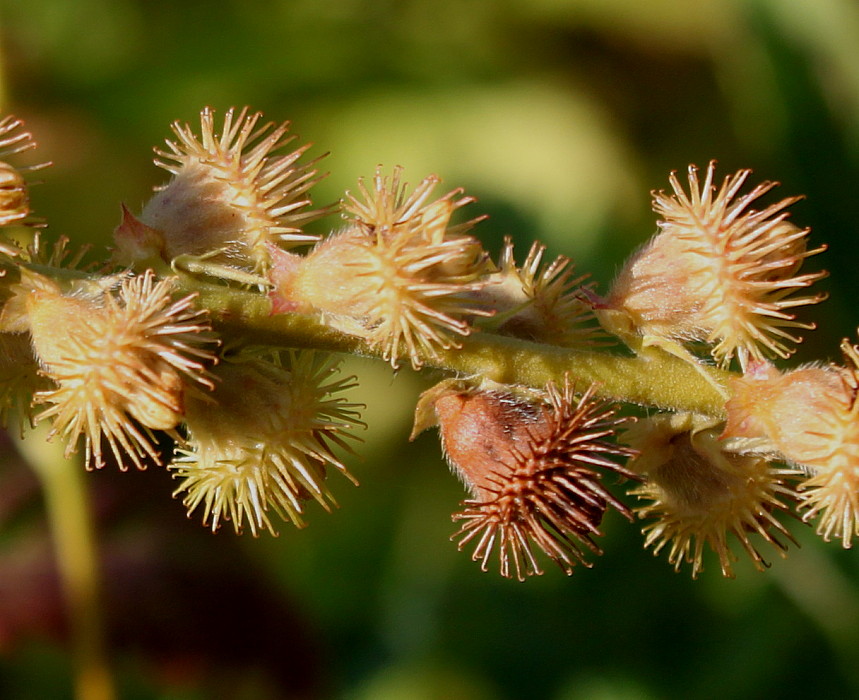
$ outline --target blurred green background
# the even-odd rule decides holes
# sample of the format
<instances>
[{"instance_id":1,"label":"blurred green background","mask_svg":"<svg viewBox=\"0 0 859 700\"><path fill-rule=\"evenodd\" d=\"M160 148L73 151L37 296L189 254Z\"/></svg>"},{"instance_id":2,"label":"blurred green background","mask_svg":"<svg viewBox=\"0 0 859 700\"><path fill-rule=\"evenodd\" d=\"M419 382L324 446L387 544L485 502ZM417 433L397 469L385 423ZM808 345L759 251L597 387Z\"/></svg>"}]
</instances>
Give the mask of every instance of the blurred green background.
<instances>
[{"instance_id":1,"label":"blurred green background","mask_svg":"<svg viewBox=\"0 0 859 700\"><path fill-rule=\"evenodd\" d=\"M539 237L553 254L569 254L605 288L621 261L656 229L648 191L666 187L669 171L718 159L720 174L750 166L755 180L777 179L780 196L805 194L792 217L830 250L810 261L810 269L828 268L831 299L813 312L820 326L797 354L798 361L835 358L839 340L856 333L859 275L859 4L851 0L254 0L0 0L4 109L25 118L53 165L32 197L54 233L106 245L123 201L136 211L166 174L151 165L151 146L162 143L175 119L196 123L201 107L253 106L315 144L333 174L317 189L317 202L334 200L377 165L402 165L413 184L432 172L480 199L471 212L492 215L478 230L492 251L506 234L525 244ZM164 471L90 474L102 538L112 653L123 698L346 698L351 700L594 699L859 697L859 557L794 526L803 547L762 575L741 561L736 580L723 580L712 556L697 583L641 549L639 528L609 517L602 558L569 579L556 569L523 585L484 573L450 542L450 514L464 495L442 461L435 434L407 443L414 399L431 378L392 372L380 363L353 360L370 429L351 468L362 483L357 490L337 475L333 487L342 507L332 515L312 510L304 532L283 527L279 538L209 534L170 497L174 485ZM61 608L41 503L34 481L6 443L0 479L0 698L70 698Z\"/></svg>"}]
</instances>

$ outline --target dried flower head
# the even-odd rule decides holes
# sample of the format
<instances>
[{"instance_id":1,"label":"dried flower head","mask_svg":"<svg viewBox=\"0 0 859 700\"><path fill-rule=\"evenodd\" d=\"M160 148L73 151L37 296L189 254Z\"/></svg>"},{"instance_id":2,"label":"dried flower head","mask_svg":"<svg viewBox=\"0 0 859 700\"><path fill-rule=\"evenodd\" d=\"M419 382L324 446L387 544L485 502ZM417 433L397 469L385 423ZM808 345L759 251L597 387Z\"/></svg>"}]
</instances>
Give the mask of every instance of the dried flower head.
<instances>
[{"instance_id":1,"label":"dried flower head","mask_svg":"<svg viewBox=\"0 0 859 700\"><path fill-rule=\"evenodd\" d=\"M301 230L305 224L328 213L329 208L311 210L308 192L323 176L316 169L319 158L300 165L296 163L310 147L306 145L291 152L280 154L295 137L286 135L290 124L260 123L261 113L227 110L221 130L216 128L213 110L206 108L201 112L201 131L199 139L189 125L176 122L172 128L178 140L167 142L168 151L157 150L156 163L174 176L145 206L138 222L125 219L115 233L119 257L161 255L169 261L179 255L210 256L219 262L234 263L263 274L270 267L270 245L292 246L317 239Z\"/></svg>"},{"instance_id":2,"label":"dried flower head","mask_svg":"<svg viewBox=\"0 0 859 700\"><path fill-rule=\"evenodd\" d=\"M574 277L574 266L568 257L560 256L550 263L542 264L546 247L537 242L533 243L522 266L517 268L514 260L512 240L508 237L505 241L496 272L490 276L491 283L480 292L480 297L486 300L488 306L496 310L495 321L501 323L496 327L501 334L567 347L590 347L600 343L600 331L592 307L583 300L580 294L586 275Z\"/></svg>"},{"instance_id":3,"label":"dried flower head","mask_svg":"<svg viewBox=\"0 0 859 700\"><path fill-rule=\"evenodd\" d=\"M767 363L753 364L744 377L735 379L731 384L732 398L727 404L728 420L724 435L765 439L790 463L801 466L810 476L799 486L804 520L809 521L819 516L816 532L827 541L837 537L845 548L851 547L853 535L859 535L859 429L857 396L859 359L855 348L845 340L842 348L851 366L808 366L782 373Z\"/></svg>"},{"instance_id":4,"label":"dried flower head","mask_svg":"<svg viewBox=\"0 0 859 700\"><path fill-rule=\"evenodd\" d=\"M491 390L464 389L446 384L427 393L423 399L434 407L447 460L474 496L463 503L464 509L453 518L464 522L453 538L459 538L459 549L476 540L473 557L485 571L494 551L498 553L501 575L521 579L543 572L534 554L534 544L570 575L576 563L590 567L584 549L600 555L601 551L591 537L602 534L598 528L609 505L630 518L629 510L602 485L595 466L626 477L635 477L611 458L629 456L632 451L607 441L622 420L615 416L615 409L595 399L591 387L578 401L568 380L561 391L551 384L547 388L548 404L536 403L508 393Z\"/></svg>"},{"instance_id":5,"label":"dried flower head","mask_svg":"<svg viewBox=\"0 0 859 700\"><path fill-rule=\"evenodd\" d=\"M212 396L188 397L186 416L188 447L180 447L170 468L181 482L174 494L182 494L189 514L201 507L204 522L215 532L223 521L230 521L238 534L246 522L254 536L265 529L277 533L270 517L271 513L302 528L305 501L314 499L328 511L336 503L326 483L328 465L355 481L333 450L338 447L351 451L344 438L354 438L351 432L360 422L357 404L347 402L341 393L355 386L354 377L336 378L337 363L330 358L321 360L309 351L284 356L268 353L223 363L216 372L219 382Z\"/></svg>"},{"instance_id":6,"label":"dried flower head","mask_svg":"<svg viewBox=\"0 0 859 700\"><path fill-rule=\"evenodd\" d=\"M405 196L397 174L391 185L377 175L374 194L365 192L369 202L362 205L354 198L349 205L359 219L343 232L327 237L304 257L279 253L271 274L275 310L325 313L330 322L345 332L364 338L396 367L401 354L407 354L416 369L428 358L437 358L439 350L458 347L456 337L470 334L469 317L490 314L472 295L485 285L486 255L477 239L461 234L463 226L448 226L452 210L470 199L452 200L452 192L432 204L422 204L432 187L423 184L420 195Z\"/></svg>"},{"instance_id":7,"label":"dried flower head","mask_svg":"<svg viewBox=\"0 0 859 700\"><path fill-rule=\"evenodd\" d=\"M718 556L722 573L725 577L734 577L732 564L736 559L727 540L730 533L734 536L759 571L768 565L749 536L756 533L782 557L786 556L786 545L778 539L779 535L796 542L774 513L789 511L782 498L795 499L794 493L785 479L797 472L774 467L766 458L755 455L740 455L726 451L719 440L716 421L689 414L662 414L642 420L626 432L624 437L641 455L628 465L646 476L646 482L631 493L650 503L637 509L638 517L654 520L643 529L646 547L652 547L655 556L668 546L668 562L678 571L684 563L691 564L693 579L703 570L704 545L708 545Z\"/></svg>"},{"instance_id":8,"label":"dried flower head","mask_svg":"<svg viewBox=\"0 0 859 700\"><path fill-rule=\"evenodd\" d=\"M658 234L628 262L614 284L606 304L610 309L623 311L631 328L638 334L687 341L703 340L712 345L712 356L725 366L737 355L743 367L748 358L762 359L765 355L787 357L792 353L789 343L801 342L792 329L810 329L814 326L797 321L791 309L823 300L824 295L792 297L794 291L807 287L824 276L824 272L796 274L803 260L825 248L806 249L808 229L800 229L786 221L788 207L799 198L786 198L759 211L749 207L778 183L766 182L740 197L738 193L751 171L742 170L724 180L718 191L714 182L715 162L710 163L702 184L696 166L689 166L689 194L684 191L675 173L671 175L672 194L654 192L654 210L663 217Z\"/></svg>"},{"instance_id":9,"label":"dried flower head","mask_svg":"<svg viewBox=\"0 0 859 700\"><path fill-rule=\"evenodd\" d=\"M122 279L117 290L81 287L77 292L64 293L56 283L36 273L23 271L17 295L23 296L32 347L44 374L56 387L36 394L34 402L48 405L35 419L53 418L52 435L62 435L68 442L67 452L72 453L81 434L85 440L87 466L101 467L104 463L101 438L105 438L120 468L126 468L128 460L140 469L146 457L159 461L151 430L172 430L182 417L185 384L189 383L212 387L204 365L214 357L208 348L212 343L204 313L193 308L192 296L174 302L171 293L171 280L156 280L150 270L143 275Z\"/></svg>"}]
</instances>

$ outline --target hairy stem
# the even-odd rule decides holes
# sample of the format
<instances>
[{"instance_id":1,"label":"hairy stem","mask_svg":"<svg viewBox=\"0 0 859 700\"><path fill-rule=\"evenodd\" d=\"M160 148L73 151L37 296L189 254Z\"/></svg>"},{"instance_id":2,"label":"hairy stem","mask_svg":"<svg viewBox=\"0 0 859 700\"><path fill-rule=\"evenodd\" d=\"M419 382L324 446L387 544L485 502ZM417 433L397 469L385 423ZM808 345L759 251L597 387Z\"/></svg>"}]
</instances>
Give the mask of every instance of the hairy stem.
<instances>
[{"instance_id":1,"label":"hairy stem","mask_svg":"<svg viewBox=\"0 0 859 700\"><path fill-rule=\"evenodd\" d=\"M470 376L480 376L502 383L542 387L549 381L562 384L565 373L584 387L596 382L598 395L615 400L671 410L696 412L717 417L724 416L724 398L701 373L706 372L715 382L724 384L730 374L713 368L692 365L657 348L650 348L637 357L626 357L603 352L571 350L478 331L462 341L462 347L439 352L436 358L424 357L426 366ZM207 283L182 275L176 285L181 293L197 293L200 306L209 310L214 327L230 338L238 338L251 343L322 350L372 356L380 355L365 342L328 326L318 316L295 314L272 314L270 301L262 294Z\"/></svg>"},{"instance_id":2,"label":"hairy stem","mask_svg":"<svg viewBox=\"0 0 859 700\"><path fill-rule=\"evenodd\" d=\"M695 412L719 418L724 417L724 397L713 385L725 386L731 373L700 364L694 365L656 347L648 347L633 357L604 352L573 350L485 332L476 332L461 340L461 347L438 352L437 357L423 357L425 367L468 376L483 377L503 384L517 384L542 388L549 380L562 385L565 374L584 387L596 384L596 395L609 399L667 410ZM254 344L311 349L378 357L381 353L359 338L337 330L317 315L299 314L272 314L270 301L265 294L211 283L181 272L175 281L176 293L197 295L198 306L208 310L215 329L231 340ZM54 278L79 278L86 275L78 271L53 269L45 266L26 264L31 268Z\"/></svg>"}]
</instances>

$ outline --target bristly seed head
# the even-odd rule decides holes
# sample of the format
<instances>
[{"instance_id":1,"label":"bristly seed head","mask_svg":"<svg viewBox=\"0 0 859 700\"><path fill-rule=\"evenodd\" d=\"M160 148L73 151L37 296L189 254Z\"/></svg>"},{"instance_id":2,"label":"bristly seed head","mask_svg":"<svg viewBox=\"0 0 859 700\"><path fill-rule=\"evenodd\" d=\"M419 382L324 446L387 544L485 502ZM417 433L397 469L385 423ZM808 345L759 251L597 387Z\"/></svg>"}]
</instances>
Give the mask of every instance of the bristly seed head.
<instances>
[{"instance_id":1,"label":"bristly seed head","mask_svg":"<svg viewBox=\"0 0 859 700\"><path fill-rule=\"evenodd\" d=\"M189 125L177 122L172 125L177 141L167 141L168 151L157 150L156 163L174 176L144 207L140 220L150 233L141 237L138 225L122 225L115 234L120 255L162 255L168 262L180 254L207 256L217 262L236 264L263 275L270 268L270 245L292 246L316 240L316 236L304 234L303 225L333 211L331 207L311 211L308 191L325 176L316 170L320 157L298 166L298 161L311 145L306 145L283 155L278 154L296 137L287 135L289 124L258 123L262 115L243 108L237 115L233 109L227 111L220 133L216 127L213 110L206 108L201 114L201 135L197 138ZM140 239L150 240L150 250L138 251Z\"/></svg>"},{"instance_id":2,"label":"bristly seed head","mask_svg":"<svg viewBox=\"0 0 859 700\"><path fill-rule=\"evenodd\" d=\"M423 238L426 242L438 243L465 235L476 224L487 217L483 216L452 226L448 224L454 211L476 200L472 197L464 196L461 188L450 191L436 200L427 201L440 180L436 175L427 176L409 195L407 183L401 182L402 168L398 166L394 168L391 179L382 174L382 166L378 166L372 180L372 190L367 187L363 178L358 181L359 197L348 191L342 203L344 218L365 228L367 232L388 237L394 237L405 231Z\"/></svg>"},{"instance_id":3,"label":"bristly seed head","mask_svg":"<svg viewBox=\"0 0 859 700\"><path fill-rule=\"evenodd\" d=\"M0 119L0 160L0 187L0 227L25 224L33 225L39 222L27 219L30 215L29 187L25 178L25 173L47 167L48 163L19 167L15 167L5 161L7 157L37 147L31 134L23 129L23 122L10 114Z\"/></svg>"},{"instance_id":4,"label":"bristly seed head","mask_svg":"<svg viewBox=\"0 0 859 700\"><path fill-rule=\"evenodd\" d=\"M607 339L599 326L591 306L582 299L583 283L589 275L574 276L574 265L568 257L560 256L550 263L542 264L546 247L538 242L533 243L522 266L517 268L514 260L512 239L506 237L497 270L489 276L490 283L477 295L497 312L490 325L501 334L565 347L590 348L605 344Z\"/></svg>"},{"instance_id":5,"label":"bristly seed head","mask_svg":"<svg viewBox=\"0 0 859 700\"><path fill-rule=\"evenodd\" d=\"M718 556L722 574L727 577L734 577L732 562L736 560L728 541L729 533L735 537L758 570L764 570L768 565L749 536L756 533L781 556L786 556L786 545L778 539L779 535L794 543L794 539L774 514L790 512L783 500L796 501L796 495L787 478L797 476L796 471L774 467L765 457L730 453L719 440L717 421L690 414L661 414L640 421L624 434L624 439L641 452L628 466L646 476L645 483L630 493L650 503L635 510L638 516L652 521L644 527L645 543L657 556L667 545L669 562L678 572L683 564L691 564L691 576L696 579L703 568L704 546L708 545Z\"/></svg>"},{"instance_id":6,"label":"bristly seed head","mask_svg":"<svg viewBox=\"0 0 859 700\"><path fill-rule=\"evenodd\" d=\"M715 162L710 162L703 183L699 182L697 167L689 166L689 194L685 192L675 173L670 176L673 194L654 192L654 210L661 215L660 232L628 262L613 285L606 307L625 313L629 324L639 335L663 337L681 341L705 341L713 346L710 352L719 363L726 366L736 355L743 367L748 360L770 356L787 357L793 352L789 344L801 341L790 329L810 329L814 326L797 321L791 309L821 301L826 295L792 297L796 290L806 288L824 276L826 272L796 274L804 259L825 249L806 250L808 229L801 229L786 221L788 207L800 198L789 197L758 211L749 207L777 184L766 181L743 196L737 194L751 172L744 169L725 179L718 191L714 182Z\"/></svg>"},{"instance_id":7,"label":"bristly seed head","mask_svg":"<svg viewBox=\"0 0 859 700\"><path fill-rule=\"evenodd\" d=\"M731 382L732 396L726 407L728 415L724 436L767 440L789 462L802 468L808 477L799 485L800 503L804 522L819 517L816 531L825 540L840 539L844 548L851 548L853 536L859 536L859 385L859 353L847 340L841 345L849 366L806 366L782 373L768 363L752 363L746 375Z\"/></svg>"},{"instance_id":8,"label":"bristly seed head","mask_svg":"<svg viewBox=\"0 0 859 700\"><path fill-rule=\"evenodd\" d=\"M77 292L64 293L56 283L34 272L22 272L22 280L15 294L23 297L33 350L45 375L56 387L35 394L34 402L48 405L35 419L53 418L52 435L62 435L67 441L67 453L74 452L79 436L84 435L87 467L103 467L102 437L106 440L120 468L125 469L128 461L142 469L146 457L160 461L154 446L153 430L173 431L183 415L186 385L212 386L206 367L214 358L210 347L214 344L204 312L193 308L193 296L173 301L171 280L156 280L152 272L120 279L118 289L81 287Z\"/></svg>"},{"instance_id":9,"label":"bristly seed head","mask_svg":"<svg viewBox=\"0 0 859 700\"><path fill-rule=\"evenodd\" d=\"M33 415L32 397L36 393L50 388L50 383L39 372L39 367L32 350L29 337L23 333L0 332L0 423L9 428L11 415L15 415L22 437L25 427L34 425Z\"/></svg>"},{"instance_id":10,"label":"bristly seed head","mask_svg":"<svg viewBox=\"0 0 859 700\"><path fill-rule=\"evenodd\" d=\"M322 240L305 258L287 254L276 256L271 278L274 289L272 296L275 309L325 313L328 321L344 332L364 338L397 368L400 356L407 355L417 370L428 359L437 359L440 350L458 347L457 338L471 333L470 318L493 313L472 296L486 285L487 256L478 240L462 233L473 223L449 226L453 210L472 200L466 197L454 201L457 190L428 205L424 203L437 179L428 177L411 196L406 196L397 170L391 183L377 172L372 193L361 184L366 203L351 197L346 206L356 219L346 230Z\"/></svg>"},{"instance_id":11,"label":"bristly seed head","mask_svg":"<svg viewBox=\"0 0 859 700\"><path fill-rule=\"evenodd\" d=\"M304 527L304 502L314 500L329 511L336 503L326 483L328 467L333 467L354 482L341 460L333 453L336 447L351 452L345 438L356 439L351 431L361 423L357 404L349 403L339 394L355 386L354 377L336 378L337 362L330 358L322 360L311 352L275 353L261 351L226 361L217 369L218 386L211 396L189 397L186 414L188 445L179 447L170 468L181 482L174 495L182 494L189 515L200 507L204 522L215 532L224 521L230 521L238 534L246 524L255 536L265 529L276 535L271 513L299 527Z\"/></svg>"},{"instance_id":12,"label":"bristly seed head","mask_svg":"<svg viewBox=\"0 0 859 700\"><path fill-rule=\"evenodd\" d=\"M611 458L631 456L632 451L607 440L624 419L615 417L615 409L594 398L592 387L577 401L571 383L567 380L562 390L550 384L547 388L548 404L532 402L506 393L482 390L443 390L431 395L446 457L474 496L463 503L464 509L452 517L464 522L454 537L459 539L459 549L476 540L473 557L485 571L493 554L497 550L501 575L521 579L542 572L534 551L534 544L570 575L576 564L591 566L585 558L585 550L598 554L602 552L591 537L601 534L599 526L609 506L631 519L630 511L601 484L597 467L631 479L636 477Z\"/></svg>"}]
</instances>

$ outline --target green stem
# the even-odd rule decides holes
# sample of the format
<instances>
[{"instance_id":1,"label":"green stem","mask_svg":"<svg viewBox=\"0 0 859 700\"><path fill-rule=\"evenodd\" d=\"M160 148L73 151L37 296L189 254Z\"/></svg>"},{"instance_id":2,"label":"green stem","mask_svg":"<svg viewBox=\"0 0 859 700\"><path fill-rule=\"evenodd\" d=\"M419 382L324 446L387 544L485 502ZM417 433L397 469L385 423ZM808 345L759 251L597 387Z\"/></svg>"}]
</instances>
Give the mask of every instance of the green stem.
<instances>
[{"instance_id":1,"label":"green stem","mask_svg":"<svg viewBox=\"0 0 859 700\"><path fill-rule=\"evenodd\" d=\"M725 398L714 386L726 386L731 373L681 359L659 347L646 347L633 357L601 352L576 350L532 342L486 332L476 332L461 340L461 347L438 352L436 357L422 357L425 366L463 375L484 377L505 384L517 384L541 388L548 382L563 383L565 375L583 386L597 385L596 394L608 399L668 410L693 412L723 418ZM254 344L311 349L379 357L380 352L361 339L325 324L319 316L303 314L272 314L270 300L263 294L210 283L180 271L175 283L178 294L197 294L199 306L209 311L214 328L228 338ZM45 266L25 265L49 276L85 277L80 271L50 271Z\"/></svg>"},{"instance_id":2,"label":"green stem","mask_svg":"<svg viewBox=\"0 0 859 700\"><path fill-rule=\"evenodd\" d=\"M730 373L707 367L695 366L657 348L649 348L637 357L625 357L602 352L572 350L479 331L462 340L461 348L439 352L436 358L424 358L426 366L470 376L480 376L502 383L542 387L548 382L563 383L565 373L576 382L585 385L596 383L598 395L615 400L671 410L696 412L717 417L724 417L724 398L701 373L706 372L715 382L725 385ZM214 327L224 332L225 337L242 339L246 342L374 356L380 354L362 340L339 331L325 324L316 316L296 314L272 314L270 302L264 295L206 283L182 275L177 282L177 289L183 293L197 293L200 306L209 310Z\"/></svg>"},{"instance_id":3,"label":"green stem","mask_svg":"<svg viewBox=\"0 0 859 700\"><path fill-rule=\"evenodd\" d=\"M26 459L40 479L45 493L48 520L54 540L57 561L64 590L69 618L75 678L75 697L79 700L112 700L116 696L107 660L103 621L100 606L99 566L84 470L79 461L65 458L60 442L48 443L45 429L37 428L18 443L19 452Z\"/></svg>"}]
</instances>

